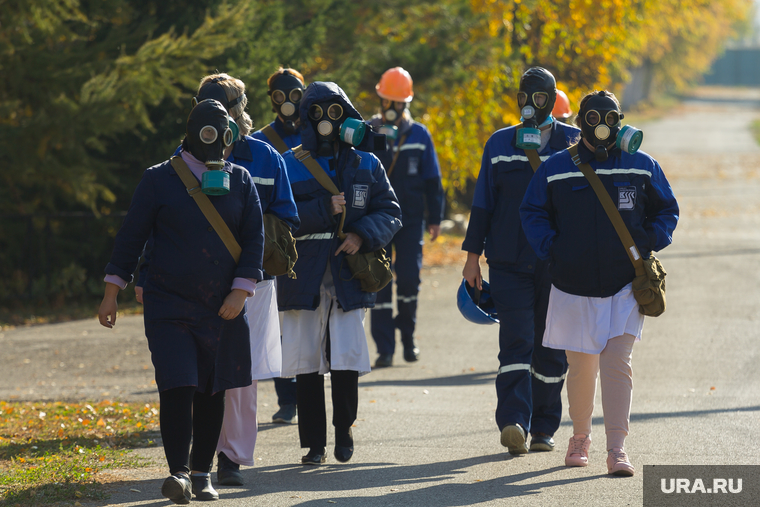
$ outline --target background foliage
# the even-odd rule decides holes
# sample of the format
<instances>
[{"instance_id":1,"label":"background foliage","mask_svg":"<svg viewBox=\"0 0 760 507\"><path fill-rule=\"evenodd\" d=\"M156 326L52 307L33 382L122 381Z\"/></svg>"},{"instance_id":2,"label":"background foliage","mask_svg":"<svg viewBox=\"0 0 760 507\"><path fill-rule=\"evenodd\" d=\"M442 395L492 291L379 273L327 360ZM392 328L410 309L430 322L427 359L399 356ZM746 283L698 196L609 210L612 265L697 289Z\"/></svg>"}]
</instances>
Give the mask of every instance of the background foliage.
<instances>
[{"instance_id":1,"label":"background foliage","mask_svg":"<svg viewBox=\"0 0 760 507\"><path fill-rule=\"evenodd\" d=\"M265 88L266 78L280 65L298 68L310 80L336 81L367 117L375 113L378 103L373 87L385 69L399 65L410 71L416 83L412 113L433 131L451 209L467 206L467 186L478 174L482 145L495 130L518 121L514 98L520 74L529 66L542 65L553 72L575 106L584 93L597 87L621 91L632 68L649 65L653 90L680 90L696 81L715 58L725 40L747 26L752 0L465 0L357 2L350 0L203 0L189 3L170 0L7 0L0 4L0 148L6 167L0 174L0 298L4 303L20 294L31 300L53 296L84 298L100 291L100 277L121 219L114 213L126 211L132 192L144 169L165 159L181 140L191 98L201 77L219 69L247 82L250 114L259 128L273 119Z\"/></svg>"}]
</instances>

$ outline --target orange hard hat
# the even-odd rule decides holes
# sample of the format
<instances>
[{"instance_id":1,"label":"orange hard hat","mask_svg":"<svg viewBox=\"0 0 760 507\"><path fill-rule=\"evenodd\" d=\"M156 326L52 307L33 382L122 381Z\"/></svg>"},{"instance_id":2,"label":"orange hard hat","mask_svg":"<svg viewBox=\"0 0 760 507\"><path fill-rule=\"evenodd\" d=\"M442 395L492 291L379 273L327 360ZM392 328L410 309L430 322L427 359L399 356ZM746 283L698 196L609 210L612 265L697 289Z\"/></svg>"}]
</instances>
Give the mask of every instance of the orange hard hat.
<instances>
[{"instance_id":1,"label":"orange hard hat","mask_svg":"<svg viewBox=\"0 0 760 507\"><path fill-rule=\"evenodd\" d=\"M556 96L556 100L552 112L552 116L560 118L565 119L569 117L573 114L570 105L569 100L566 94L561 90L557 89Z\"/></svg>"},{"instance_id":2,"label":"orange hard hat","mask_svg":"<svg viewBox=\"0 0 760 507\"><path fill-rule=\"evenodd\" d=\"M381 98L398 102L411 102L414 94L412 89L413 85L412 79L409 73L401 67L395 67L384 72L379 82L375 87L378 94Z\"/></svg>"}]
</instances>

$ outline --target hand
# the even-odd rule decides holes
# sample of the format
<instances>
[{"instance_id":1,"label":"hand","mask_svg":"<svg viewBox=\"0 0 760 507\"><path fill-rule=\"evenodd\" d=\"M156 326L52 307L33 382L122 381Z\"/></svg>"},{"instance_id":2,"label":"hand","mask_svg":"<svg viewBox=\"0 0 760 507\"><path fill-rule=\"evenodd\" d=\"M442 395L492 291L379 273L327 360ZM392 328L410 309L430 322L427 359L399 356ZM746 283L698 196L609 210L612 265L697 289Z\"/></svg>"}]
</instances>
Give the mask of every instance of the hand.
<instances>
[{"instance_id":1,"label":"hand","mask_svg":"<svg viewBox=\"0 0 760 507\"><path fill-rule=\"evenodd\" d=\"M98 314L98 318L101 325L108 328L113 328L115 324L117 316L117 297L120 289L116 284L106 283L104 297L99 308Z\"/></svg>"},{"instance_id":2,"label":"hand","mask_svg":"<svg viewBox=\"0 0 760 507\"><path fill-rule=\"evenodd\" d=\"M137 302L141 304L143 304L143 287L139 286L135 286L135 297Z\"/></svg>"},{"instance_id":3,"label":"hand","mask_svg":"<svg viewBox=\"0 0 760 507\"><path fill-rule=\"evenodd\" d=\"M223 304L217 314L225 320L231 320L237 317L245 306L245 302L249 292L239 289L233 289L224 300Z\"/></svg>"},{"instance_id":4,"label":"hand","mask_svg":"<svg viewBox=\"0 0 760 507\"><path fill-rule=\"evenodd\" d=\"M482 279L479 261L480 255L468 251L467 259L462 273L463 277L471 287L476 287L480 290L482 290Z\"/></svg>"},{"instance_id":5,"label":"hand","mask_svg":"<svg viewBox=\"0 0 760 507\"><path fill-rule=\"evenodd\" d=\"M340 245L335 254L337 256L341 251L345 252L350 255L356 254L359 250L363 243L363 239L357 234L352 232L348 232L345 239L341 245Z\"/></svg>"},{"instance_id":6,"label":"hand","mask_svg":"<svg viewBox=\"0 0 760 507\"><path fill-rule=\"evenodd\" d=\"M432 224L428 225L428 231L430 235L430 241L433 242L439 237L440 233L440 225L435 225Z\"/></svg>"},{"instance_id":7,"label":"hand","mask_svg":"<svg viewBox=\"0 0 760 507\"><path fill-rule=\"evenodd\" d=\"M332 207L333 215L337 215L343 212L344 207L346 203L345 197L344 196L344 192L342 192L338 195L333 195L331 198L331 203Z\"/></svg>"}]
</instances>

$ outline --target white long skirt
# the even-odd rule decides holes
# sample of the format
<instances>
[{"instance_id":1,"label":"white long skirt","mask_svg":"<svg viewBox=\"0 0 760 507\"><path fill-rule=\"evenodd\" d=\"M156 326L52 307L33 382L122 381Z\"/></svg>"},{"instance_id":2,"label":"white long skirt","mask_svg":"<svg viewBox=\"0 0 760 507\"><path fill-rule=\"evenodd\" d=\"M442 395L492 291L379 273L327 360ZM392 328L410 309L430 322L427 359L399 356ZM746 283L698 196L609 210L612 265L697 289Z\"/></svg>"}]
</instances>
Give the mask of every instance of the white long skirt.
<instances>
[{"instance_id":1,"label":"white long skirt","mask_svg":"<svg viewBox=\"0 0 760 507\"><path fill-rule=\"evenodd\" d=\"M299 374L314 373L326 374L331 370L350 370L359 372L360 376L370 372L370 359L364 327L365 309L357 309L346 312L339 308L330 269L327 269L320 288L320 302L316 310L290 310L283 312L282 337L283 360L282 365L282 377L291 377ZM326 353L328 325L330 333L330 358Z\"/></svg>"},{"instance_id":2,"label":"white long skirt","mask_svg":"<svg viewBox=\"0 0 760 507\"><path fill-rule=\"evenodd\" d=\"M631 283L612 296L603 298L578 296L566 293L552 286L549 300L543 346L550 348L592 354L600 354L605 347L609 339L626 334L634 335L637 341L641 340L644 320L644 316L638 312L639 306L633 295Z\"/></svg>"}]
</instances>

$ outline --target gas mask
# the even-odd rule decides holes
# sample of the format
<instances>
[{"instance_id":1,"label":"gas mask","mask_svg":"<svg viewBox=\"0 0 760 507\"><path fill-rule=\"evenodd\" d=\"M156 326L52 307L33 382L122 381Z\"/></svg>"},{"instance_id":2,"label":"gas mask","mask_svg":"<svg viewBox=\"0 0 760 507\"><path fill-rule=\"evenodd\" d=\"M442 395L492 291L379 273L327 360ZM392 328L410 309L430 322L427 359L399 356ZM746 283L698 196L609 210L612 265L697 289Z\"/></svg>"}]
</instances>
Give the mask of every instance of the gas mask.
<instances>
[{"instance_id":1,"label":"gas mask","mask_svg":"<svg viewBox=\"0 0 760 507\"><path fill-rule=\"evenodd\" d=\"M517 96L518 106L520 107L522 126L517 132L516 147L523 149L538 149L541 144L541 138L540 127L550 124L553 120L551 114L556 98L556 83L552 73L540 67L534 67L527 70L522 76Z\"/></svg>"},{"instance_id":2,"label":"gas mask","mask_svg":"<svg viewBox=\"0 0 760 507\"><path fill-rule=\"evenodd\" d=\"M395 141L398 136L398 128L396 124L402 118L407 105L405 102L392 101L392 100L381 98L381 103L382 117L384 124L379 128L379 132L384 135L390 141Z\"/></svg>"},{"instance_id":3,"label":"gas mask","mask_svg":"<svg viewBox=\"0 0 760 507\"><path fill-rule=\"evenodd\" d=\"M221 170L224 166L224 149L232 144L238 133L237 126L220 102L212 99L207 99L198 103L192 110L188 118L186 132L185 145L188 151L197 159L205 164L209 171L204 173L202 177L202 192L208 195L224 195L228 193L230 188L229 174Z\"/></svg>"},{"instance_id":4,"label":"gas mask","mask_svg":"<svg viewBox=\"0 0 760 507\"><path fill-rule=\"evenodd\" d=\"M303 97L304 87L300 80L288 72L284 72L276 77L270 84L271 88L268 92L273 106L273 110L280 118L286 131L291 135L297 133L300 124L299 115L299 108L302 97Z\"/></svg>"},{"instance_id":5,"label":"gas mask","mask_svg":"<svg viewBox=\"0 0 760 507\"><path fill-rule=\"evenodd\" d=\"M352 146L358 146L364 138L367 128L365 123L357 119L345 116L341 104L334 102L313 103L309 108L308 116L317 135L317 156L333 156L336 142L340 140Z\"/></svg>"},{"instance_id":6,"label":"gas mask","mask_svg":"<svg viewBox=\"0 0 760 507\"><path fill-rule=\"evenodd\" d=\"M609 150L616 148L631 154L637 153L643 139L643 134L640 130L628 125L621 127L621 121L624 117L614 100L602 91L588 99L581 114L581 127L583 138L593 146L596 160L600 162L606 161L609 156Z\"/></svg>"}]
</instances>

